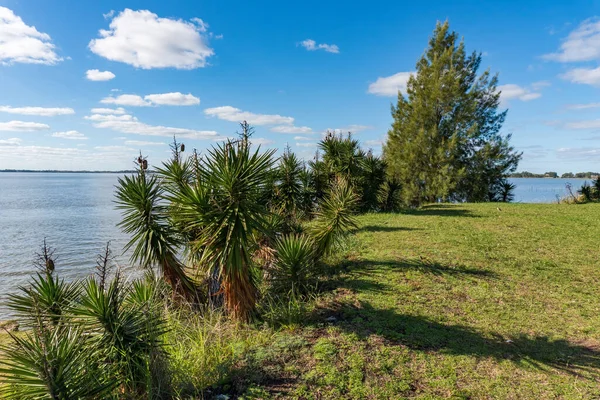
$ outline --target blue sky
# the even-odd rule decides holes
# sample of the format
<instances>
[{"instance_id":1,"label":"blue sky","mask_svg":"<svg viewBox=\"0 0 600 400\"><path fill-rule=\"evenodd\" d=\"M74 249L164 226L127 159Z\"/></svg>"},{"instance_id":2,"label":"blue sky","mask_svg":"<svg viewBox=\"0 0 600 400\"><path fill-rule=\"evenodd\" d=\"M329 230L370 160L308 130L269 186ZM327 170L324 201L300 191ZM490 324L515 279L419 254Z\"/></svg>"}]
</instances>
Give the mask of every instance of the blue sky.
<instances>
[{"instance_id":1,"label":"blue sky","mask_svg":"<svg viewBox=\"0 0 600 400\"><path fill-rule=\"evenodd\" d=\"M0 168L57 169L128 169L140 148L154 165L169 156L167 144L174 132L189 147L201 151L238 131L237 121L245 118L256 127L255 142L282 149L287 143L304 158L310 158L323 131L330 129L352 130L365 146L379 152L391 122L390 105L425 48L436 21L449 19L452 29L464 37L467 49L484 52L483 67L499 74L504 106L510 109L503 132L513 134L513 144L525 154L519 169L536 172L600 170L600 1L509 1L495 2L455 1L403 2L375 1L362 5L345 2L306 1L296 4L278 1L249 2L245 1L116 1L0 0Z\"/></svg>"}]
</instances>

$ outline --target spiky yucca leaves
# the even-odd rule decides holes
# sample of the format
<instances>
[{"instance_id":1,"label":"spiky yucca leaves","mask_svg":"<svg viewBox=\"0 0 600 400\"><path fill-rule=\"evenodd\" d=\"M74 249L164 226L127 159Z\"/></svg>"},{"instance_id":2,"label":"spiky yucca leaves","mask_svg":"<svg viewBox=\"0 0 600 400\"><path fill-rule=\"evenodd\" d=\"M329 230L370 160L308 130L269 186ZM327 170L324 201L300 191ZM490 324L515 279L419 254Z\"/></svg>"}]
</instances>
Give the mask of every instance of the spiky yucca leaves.
<instances>
[{"instance_id":1,"label":"spiky yucca leaves","mask_svg":"<svg viewBox=\"0 0 600 400\"><path fill-rule=\"evenodd\" d=\"M589 185L586 180L578 191L578 193L581 197L584 202L590 201L591 200L593 195L592 190L592 186Z\"/></svg>"},{"instance_id":2,"label":"spiky yucca leaves","mask_svg":"<svg viewBox=\"0 0 600 400\"><path fill-rule=\"evenodd\" d=\"M594 199L596 200L600 200L600 176L599 176L594 180L592 180L592 194Z\"/></svg>"},{"instance_id":3,"label":"spiky yucca leaves","mask_svg":"<svg viewBox=\"0 0 600 400\"><path fill-rule=\"evenodd\" d=\"M323 160L330 174L330 177L341 176L353 184L356 184L361 178L365 153L360 147L359 140L353 139L350 131L345 138L341 133L328 132L326 136L319 142L318 147L323 153Z\"/></svg>"},{"instance_id":4,"label":"spiky yucca leaves","mask_svg":"<svg viewBox=\"0 0 600 400\"><path fill-rule=\"evenodd\" d=\"M23 321L24 324L29 325L33 323L37 324L40 317L44 324L48 324L57 325L63 322L64 317L69 315L76 301L80 294L80 286L77 282L67 283L62 279L52 273L37 273L32 279L30 287L20 287L20 293L8 295L8 306L14 311L16 316ZM31 317L36 314L36 318Z\"/></svg>"},{"instance_id":5,"label":"spiky yucca leaves","mask_svg":"<svg viewBox=\"0 0 600 400\"><path fill-rule=\"evenodd\" d=\"M167 206L163 202L163 195L164 191L158 183L156 176L150 176L141 168L137 175L120 178L116 194L117 209L122 210L123 219L118 226L126 233L133 235L124 250L133 249L131 258L133 263L138 263L147 268L158 265L162 272L164 278L171 286L175 292L189 299L195 298L195 286L186 274L185 267L176 257L177 249L177 234L169 222Z\"/></svg>"},{"instance_id":6,"label":"spiky yucca leaves","mask_svg":"<svg viewBox=\"0 0 600 400\"><path fill-rule=\"evenodd\" d=\"M0 392L0 396L5 399L25 400L32 399L104 399L113 398L113 392L117 382L111 378L110 367L102 363L102 355L91 344L90 337L79 329L68 326L50 327L44 325L40 322L23 336L12 336L13 342L10 346L4 346L0 349L3 353L0 363L0 377L4 384Z\"/></svg>"},{"instance_id":7,"label":"spiky yucca leaves","mask_svg":"<svg viewBox=\"0 0 600 400\"><path fill-rule=\"evenodd\" d=\"M289 233L297 223L300 216L299 204L301 199L302 189L301 175L302 173L302 163L288 147L280 159L280 162L277 169L276 201L277 203L276 208L284 218L285 222L284 232Z\"/></svg>"},{"instance_id":8,"label":"spiky yucca leaves","mask_svg":"<svg viewBox=\"0 0 600 400\"><path fill-rule=\"evenodd\" d=\"M322 159L318 150L316 151L314 159L308 162L309 167L312 178L312 187L314 194L315 200L320 200L325 197L326 192L329 186L330 180L330 175L329 170L326 164Z\"/></svg>"},{"instance_id":9,"label":"spiky yucca leaves","mask_svg":"<svg viewBox=\"0 0 600 400\"><path fill-rule=\"evenodd\" d=\"M319 209L316 213L316 221L311 227L309 231L316 245L316 253L317 257L329 254L334 248L353 229L357 227L356 222L355 211L358 205L359 199L348 182L339 176L334 182L331 188L324 199L319 203Z\"/></svg>"},{"instance_id":10,"label":"spiky yucca leaves","mask_svg":"<svg viewBox=\"0 0 600 400\"><path fill-rule=\"evenodd\" d=\"M219 145L208 152L201 169L201 184L181 191L175 200L180 206L180 210L177 214L178 223L185 225L187 230L196 232L196 238L192 243L193 251L197 253L200 264L208 274L215 274L219 277L221 290L228 313L236 319L248 320L255 307L257 293L252 255L257 249L256 241L260 236L269 234L268 208L260 199L264 192L264 186L273 165L273 150L260 154L260 148L251 152L248 141L242 140L237 142L229 142Z\"/></svg>"},{"instance_id":11,"label":"spiky yucca leaves","mask_svg":"<svg viewBox=\"0 0 600 400\"><path fill-rule=\"evenodd\" d=\"M381 186L378 192L378 199L379 209L386 212L397 211L401 208L402 204L401 191L401 187L400 182L392 178L387 178Z\"/></svg>"},{"instance_id":12,"label":"spiky yucca leaves","mask_svg":"<svg viewBox=\"0 0 600 400\"><path fill-rule=\"evenodd\" d=\"M153 366L163 353L161 337L167 330L166 322L159 311L153 286L144 283L122 284L119 272L114 279L104 288L92 277L84 283L84 294L77 312L81 324L85 327L87 332L93 332L95 347L101 350L104 363L112 367L116 374L115 379L120 383L122 392L134 398L149 397L154 393L168 389L159 384L158 377L152 375Z\"/></svg>"},{"instance_id":13,"label":"spiky yucca leaves","mask_svg":"<svg viewBox=\"0 0 600 400\"><path fill-rule=\"evenodd\" d=\"M514 192L516 185L507 181L508 180L502 180L498 186L498 201L503 202L512 202L515 197Z\"/></svg>"},{"instance_id":14,"label":"spiky yucca leaves","mask_svg":"<svg viewBox=\"0 0 600 400\"><path fill-rule=\"evenodd\" d=\"M291 291L295 293L302 293L314 282L315 272L315 250L313 240L308 236L304 234L289 234L277 239L275 245L275 249L276 253L275 258L274 267L271 271L271 278L275 291L282 293L288 293Z\"/></svg>"},{"instance_id":15,"label":"spiky yucca leaves","mask_svg":"<svg viewBox=\"0 0 600 400\"><path fill-rule=\"evenodd\" d=\"M379 191L385 181L385 170L386 166L384 161L379 157L375 156L370 150L363 159L361 165L360 206L362 212L376 211L379 207L378 200Z\"/></svg>"},{"instance_id":16,"label":"spiky yucca leaves","mask_svg":"<svg viewBox=\"0 0 600 400\"><path fill-rule=\"evenodd\" d=\"M298 206L303 215L304 219L310 219L314 210L317 198L317 194L315 188L315 177L312 171L304 165L304 166L300 174L301 191Z\"/></svg>"},{"instance_id":17,"label":"spiky yucca leaves","mask_svg":"<svg viewBox=\"0 0 600 400\"><path fill-rule=\"evenodd\" d=\"M111 379L110 367L103 365L100 353L90 340L91 336L83 333L73 317L73 313L81 296L81 286L78 282L66 283L56 275L54 262L50 263L52 253L44 243L43 250L37 263L42 271L37 273L29 286L20 288L21 293L9 296L8 305L24 325L29 328L25 337L11 336L14 342L0 350L4 353L0 360L0 376L4 382L11 386L3 386L2 398L29 399L49 398L64 399L99 399L108 398L114 386Z\"/></svg>"}]
</instances>

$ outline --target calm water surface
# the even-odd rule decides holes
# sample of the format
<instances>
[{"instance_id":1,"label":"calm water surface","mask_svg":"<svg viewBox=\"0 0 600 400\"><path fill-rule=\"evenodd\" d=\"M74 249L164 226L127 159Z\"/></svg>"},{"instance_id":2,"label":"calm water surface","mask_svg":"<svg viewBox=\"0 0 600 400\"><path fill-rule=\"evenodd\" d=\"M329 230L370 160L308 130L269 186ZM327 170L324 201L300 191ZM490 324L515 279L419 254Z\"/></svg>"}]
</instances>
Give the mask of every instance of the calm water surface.
<instances>
[{"instance_id":1,"label":"calm water surface","mask_svg":"<svg viewBox=\"0 0 600 400\"><path fill-rule=\"evenodd\" d=\"M56 269L67 280L88 275L94 272L95 259L109 240L118 264L126 266L128 257L122 256L122 250L127 238L116 226L120 219L120 213L114 207L114 190L119 174L37 173L0 173L0 320L6 317L5 299L6 293L14 293L20 285L24 285L35 270L33 261L45 237L50 246L56 248Z\"/></svg>"},{"instance_id":2,"label":"calm water surface","mask_svg":"<svg viewBox=\"0 0 600 400\"><path fill-rule=\"evenodd\" d=\"M514 202L531 203L548 203L557 202L557 198L567 197L568 193L566 185L570 183L574 194L584 183L587 179L573 179L551 178L511 178L510 181L516 185ZM592 181L588 179L588 184Z\"/></svg>"},{"instance_id":3,"label":"calm water surface","mask_svg":"<svg viewBox=\"0 0 600 400\"><path fill-rule=\"evenodd\" d=\"M57 270L64 279L88 276L94 271L96 257L101 251L109 240L117 262L126 268L128 257L122 255L122 249L128 239L116 226L120 219L120 212L114 209L114 190L119 174L37 173L0 173L0 321L9 316L4 305L7 293L14 293L20 285L26 284L29 276L36 270L33 266L34 255L45 237L51 246L56 248ZM565 184L571 182L575 191L585 180L573 179L511 179L516 185L515 202L556 202L556 196L566 196Z\"/></svg>"}]
</instances>

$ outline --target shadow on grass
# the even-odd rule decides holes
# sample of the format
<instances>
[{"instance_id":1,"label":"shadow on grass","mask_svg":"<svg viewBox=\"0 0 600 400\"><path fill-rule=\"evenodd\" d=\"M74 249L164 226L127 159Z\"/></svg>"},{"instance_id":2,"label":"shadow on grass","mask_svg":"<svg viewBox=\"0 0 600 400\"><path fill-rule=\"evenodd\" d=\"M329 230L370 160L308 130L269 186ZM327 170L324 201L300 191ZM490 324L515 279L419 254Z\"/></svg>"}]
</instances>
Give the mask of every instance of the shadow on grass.
<instances>
[{"instance_id":1,"label":"shadow on grass","mask_svg":"<svg viewBox=\"0 0 600 400\"><path fill-rule=\"evenodd\" d=\"M336 301L315 311L312 320L319 322L335 320L335 325L345 332L354 333L364 339L372 335L379 335L393 343L403 345L415 350L453 355L463 355L512 361L521 364L527 364L541 369L551 367L575 374L586 371L599 375L600 353L598 349L572 343L565 340L553 340L544 336L531 337L524 335L513 337L505 337L495 334L485 335L467 326L443 324L423 316L397 314L394 310L377 308L368 303L354 299L341 289L346 295L342 301Z\"/></svg>"},{"instance_id":2,"label":"shadow on grass","mask_svg":"<svg viewBox=\"0 0 600 400\"><path fill-rule=\"evenodd\" d=\"M409 215L430 216L462 217L480 218L480 215L474 214L469 210L452 205L437 204L433 204L424 206L418 209L411 209L404 212L404 213Z\"/></svg>"},{"instance_id":3,"label":"shadow on grass","mask_svg":"<svg viewBox=\"0 0 600 400\"><path fill-rule=\"evenodd\" d=\"M375 225L366 225L368 226L363 226L356 229L355 233L362 232L389 232L410 231L421 230L421 228L398 227L389 226Z\"/></svg>"},{"instance_id":4,"label":"shadow on grass","mask_svg":"<svg viewBox=\"0 0 600 400\"><path fill-rule=\"evenodd\" d=\"M375 269L383 269L381 268L393 269L414 270L435 275L465 275L477 277L496 278L497 274L492 271L488 270L474 268L458 265L447 265L428 260L411 260L407 259L395 260L375 260L364 259L348 261L344 266L347 271L353 270L369 272Z\"/></svg>"}]
</instances>

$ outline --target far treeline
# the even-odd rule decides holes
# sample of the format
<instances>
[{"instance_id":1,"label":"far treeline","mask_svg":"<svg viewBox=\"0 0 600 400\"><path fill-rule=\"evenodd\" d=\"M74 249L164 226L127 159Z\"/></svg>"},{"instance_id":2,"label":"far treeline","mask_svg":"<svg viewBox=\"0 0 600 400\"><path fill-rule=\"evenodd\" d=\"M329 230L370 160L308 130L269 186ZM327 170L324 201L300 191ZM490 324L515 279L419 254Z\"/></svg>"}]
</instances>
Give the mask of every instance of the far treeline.
<instances>
[{"instance_id":1,"label":"far treeline","mask_svg":"<svg viewBox=\"0 0 600 400\"><path fill-rule=\"evenodd\" d=\"M546 172L542 174L537 174L526 171L521 172L517 172L510 174L510 177L515 178L569 178L590 179L594 179L600 175L600 172L580 172L574 173L570 172L564 173L560 175L556 172Z\"/></svg>"}]
</instances>

